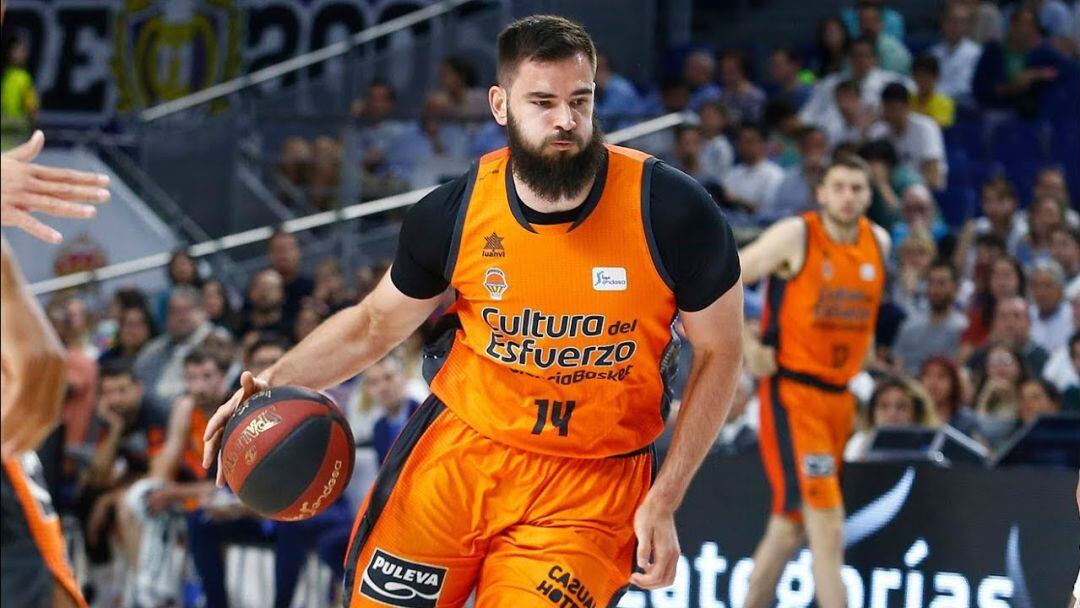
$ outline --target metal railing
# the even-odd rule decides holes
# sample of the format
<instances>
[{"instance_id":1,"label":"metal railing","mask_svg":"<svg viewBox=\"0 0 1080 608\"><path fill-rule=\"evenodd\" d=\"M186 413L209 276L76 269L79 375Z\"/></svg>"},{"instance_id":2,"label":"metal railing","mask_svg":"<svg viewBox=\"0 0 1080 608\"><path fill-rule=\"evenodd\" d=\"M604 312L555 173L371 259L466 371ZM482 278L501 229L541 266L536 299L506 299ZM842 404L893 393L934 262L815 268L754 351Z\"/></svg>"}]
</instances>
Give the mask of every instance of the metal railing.
<instances>
[{"instance_id":1,"label":"metal railing","mask_svg":"<svg viewBox=\"0 0 1080 608\"><path fill-rule=\"evenodd\" d=\"M268 240L277 228L290 233L308 230L337 223L366 217L409 206L417 202L435 187L427 187L372 201L355 204L334 210L317 213L287 221L278 226L264 226L197 243L187 249L190 255L197 258ZM38 282L30 285L31 292L40 295L164 267L168 262L171 253L163 252L107 266L94 270L75 273ZM672 113L607 134L607 141L616 144L624 143L677 126L691 119L685 113Z\"/></svg>"}]
</instances>

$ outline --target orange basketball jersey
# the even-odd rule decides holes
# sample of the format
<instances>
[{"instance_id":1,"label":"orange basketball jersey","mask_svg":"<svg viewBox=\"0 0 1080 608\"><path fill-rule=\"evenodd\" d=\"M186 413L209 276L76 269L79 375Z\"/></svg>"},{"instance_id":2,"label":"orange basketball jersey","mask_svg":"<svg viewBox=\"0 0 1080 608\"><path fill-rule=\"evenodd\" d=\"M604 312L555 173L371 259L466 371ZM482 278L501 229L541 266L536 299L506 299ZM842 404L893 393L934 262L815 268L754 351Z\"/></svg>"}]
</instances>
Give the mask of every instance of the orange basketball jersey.
<instances>
[{"instance_id":1,"label":"orange basketball jersey","mask_svg":"<svg viewBox=\"0 0 1080 608\"><path fill-rule=\"evenodd\" d=\"M666 392L662 369L674 354L671 326L676 310L675 295L662 277L650 245L648 180L644 181L649 155L610 145L601 196L587 203L576 223L557 226L532 226L508 199L508 150L495 151L479 159L458 221L446 275L458 293L456 310L462 324L446 362L432 382L432 391L467 424L489 438L525 450L561 456L599 458L631 452L649 445L663 430L662 405Z\"/></svg>"},{"instance_id":2,"label":"orange basketball jersey","mask_svg":"<svg viewBox=\"0 0 1080 608\"><path fill-rule=\"evenodd\" d=\"M818 212L809 212L802 215L807 227L805 261L796 275L786 280L773 276L769 278L766 311L762 318L765 342L776 347L778 367L785 372L807 375L831 385L844 386L861 368L873 335L885 280L885 271L880 248L869 220L860 217L856 242L852 244L835 243L827 233Z\"/></svg>"}]
</instances>

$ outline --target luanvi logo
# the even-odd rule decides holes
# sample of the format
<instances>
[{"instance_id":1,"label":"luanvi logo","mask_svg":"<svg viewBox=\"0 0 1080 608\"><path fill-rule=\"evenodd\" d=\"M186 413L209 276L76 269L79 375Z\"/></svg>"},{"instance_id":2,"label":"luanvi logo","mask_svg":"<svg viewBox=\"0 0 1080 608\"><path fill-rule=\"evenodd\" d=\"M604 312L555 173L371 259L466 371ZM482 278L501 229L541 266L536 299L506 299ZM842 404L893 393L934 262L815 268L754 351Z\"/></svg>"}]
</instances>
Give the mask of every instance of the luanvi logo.
<instances>
[{"instance_id":1,"label":"luanvi logo","mask_svg":"<svg viewBox=\"0 0 1080 608\"><path fill-rule=\"evenodd\" d=\"M359 592L365 596L390 605L411 608L435 608L447 573L446 568L410 561L390 554L380 549L376 549L364 572Z\"/></svg>"}]
</instances>

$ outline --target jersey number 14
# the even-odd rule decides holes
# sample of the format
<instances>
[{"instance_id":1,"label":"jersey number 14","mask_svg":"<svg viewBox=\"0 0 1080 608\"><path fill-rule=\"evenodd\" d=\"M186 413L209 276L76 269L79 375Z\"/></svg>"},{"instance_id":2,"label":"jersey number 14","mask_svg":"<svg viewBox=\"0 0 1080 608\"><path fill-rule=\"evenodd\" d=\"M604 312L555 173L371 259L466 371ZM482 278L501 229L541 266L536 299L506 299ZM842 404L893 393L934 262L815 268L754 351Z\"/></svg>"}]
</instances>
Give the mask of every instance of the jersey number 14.
<instances>
[{"instance_id":1,"label":"jersey number 14","mask_svg":"<svg viewBox=\"0 0 1080 608\"><path fill-rule=\"evenodd\" d=\"M548 423L558 431L559 436L567 436L569 422L575 407L575 401L550 401L546 399L536 399L535 403L537 410L537 417L536 422L532 430L532 434L539 435Z\"/></svg>"}]
</instances>

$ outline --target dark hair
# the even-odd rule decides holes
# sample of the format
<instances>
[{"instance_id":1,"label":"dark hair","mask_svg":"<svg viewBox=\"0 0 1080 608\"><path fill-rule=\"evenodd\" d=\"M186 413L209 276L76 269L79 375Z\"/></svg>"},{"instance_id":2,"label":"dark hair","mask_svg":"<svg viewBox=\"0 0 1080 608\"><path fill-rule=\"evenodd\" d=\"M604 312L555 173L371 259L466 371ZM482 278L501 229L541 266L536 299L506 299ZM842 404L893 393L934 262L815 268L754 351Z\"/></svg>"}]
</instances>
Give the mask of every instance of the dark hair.
<instances>
[{"instance_id":1,"label":"dark hair","mask_svg":"<svg viewBox=\"0 0 1080 608\"><path fill-rule=\"evenodd\" d=\"M949 261L943 258L939 258L931 263L927 271L927 277L931 271L938 269L947 269L954 284L959 284L961 277L959 270Z\"/></svg>"},{"instance_id":2,"label":"dark hair","mask_svg":"<svg viewBox=\"0 0 1080 608\"><path fill-rule=\"evenodd\" d=\"M1023 266L1019 259L1010 254L1006 253L994 260L993 265L1001 261L1005 261L1009 263L1018 277L1018 288L1017 297L1025 298L1027 293L1026 288L1026 274Z\"/></svg>"},{"instance_id":3,"label":"dark hair","mask_svg":"<svg viewBox=\"0 0 1080 608\"><path fill-rule=\"evenodd\" d=\"M134 307L147 306L149 301L145 293L141 290L135 287L122 287L113 293L113 298L118 300L121 308L129 308Z\"/></svg>"},{"instance_id":4,"label":"dark hair","mask_svg":"<svg viewBox=\"0 0 1080 608\"><path fill-rule=\"evenodd\" d=\"M1031 382L1037 383L1041 388L1049 399L1060 407L1062 394L1055 385L1045 378L1034 375L1025 379L1021 382L1021 386Z\"/></svg>"},{"instance_id":5,"label":"dark hair","mask_svg":"<svg viewBox=\"0 0 1080 608\"><path fill-rule=\"evenodd\" d=\"M910 399L915 410L915 424L924 425L930 420L935 419L935 415L932 419L931 406L925 398L921 389L917 388L913 380L904 377L892 375L886 375L878 379L870 398L867 416L871 427L875 426L874 412L876 403L887 390L899 389Z\"/></svg>"},{"instance_id":6,"label":"dark hair","mask_svg":"<svg viewBox=\"0 0 1080 608\"><path fill-rule=\"evenodd\" d=\"M878 161L886 163L890 168L895 167L899 162L899 158L894 145L888 139L877 139L864 143L859 150L859 155L868 162L873 162Z\"/></svg>"},{"instance_id":7,"label":"dark hair","mask_svg":"<svg viewBox=\"0 0 1080 608\"><path fill-rule=\"evenodd\" d=\"M766 103L763 114L763 119L768 128L775 129L779 127L786 119L797 115L797 109L791 101L783 98L774 98Z\"/></svg>"},{"instance_id":8,"label":"dark hair","mask_svg":"<svg viewBox=\"0 0 1080 608\"><path fill-rule=\"evenodd\" d=\"M444 59L444 64L459 76L467 88L472 88L477 86L479 82L479 76L474 66L464 58L457 56L449 56Z\"/></svg>"},{"instance_id":9,"label":"dark hair","mask_svg":"<svg viewBox=\"0 0 1080 608\"><path fill-rule=\"evenodd\" d=\"M231 321L236 313L229 297L228 290L223 281L212 277L203 284L203 289L211 285L217 285L221 291L223 303L223 309L220 316L211 320L216 321ZM203 299L205 304L205 296Z\"/></svg>"},{"instance_id":10,"label":"dark hair","mask_svg":"<svg viewBox=\"0 0 1080 608\"><path fill-rule=\"evenodd\" d=\"M797 137L798 143L800 146L805 144L809 137L815 134L824 134L824 131L819 127L812 125L804 125L799 131Z\"/></svg>"},{"instance_id":11,"label":"dark hair","mask_svg":"<svg viewBox=\"0 0 1080 608\"><path fill-rule=\"evenodd\" d=\"M740 124L737 130L739 134L745 131L752 131L758 134L763 139L767 139L767 131L764 125L758 122L751 121L747 121Z\"/></svg>"},{"instance_id":12,"label":"dark hair","mask_svg":"<svg viewBox=\"0 0 1080 608\"><path fill-rule=\"evenodd\" d=\"M842 20L836 16L830 16L821 20L818 24L815 39L815 43L819 64L816 72L819 77L823 77L843 67L843 60L849 49L851 41L849 34ZM838 25L843 38L842 44L838 54L829 49L825 42L825 30L831 22Z\"/></svg>"},{"instance_id":13,"label":"dark hair","mask_svg":"<svg viewBox=\"0 0 1080 608\"><path fill-rule=\"evenodd\" d=\"M960 372L957 363L947 356L938 355L927 358L923 363L920 368L919 376L920 380L927 372L930 367L936 365L943 367L949 377L951 385L947 397L947 405L950 413L954 413L962 404L962 388ZM947 423L948 419L941 422Z\"/></svg>"},{"instance_id":14,"label":"dark hair","mask_svg":"<svg viewBox=\"0 0 1080 608\"><path fill-rule=\"evenodd\" d=\"M112 378L125 376L137 384L141 382L135 373L130 363L120 360L110 360L102 363L99 372L99 379Z\"/></svg>"},{"instance_id":15,"label":"dark hair","mask_svg":"<svg viewBox=\"0 0 1080 608\"><path fill-rule=\"evenodd\" d=\"M245 350L245 358L250 359L259 349L269 347L277 347L282 349L282 351L287 351L292 347L292 342L284 336L276 332L270 331L259 332L256 340Z\"/></svg>"},{"instance_id":16,"label":"dark hair","mask_svg":"<svg viewBox=\"0 0 1080 608\"><path fill-rule=\"evenodd\" d=\"M1070 354L1072 349L1075 348L1076 344L1080 341L1080 329L1077 329L1071 336L1068 343L1069 344Z\"/></svg>"},{"instance_id":17,"label":"dark hair","mask_svg":"<svg viewBox=\"0 0 1080 608\"><path fill-rule=\"evenodd\" d=\"M782 45L773 49L772 54L780 54L786 57L791 62L801 64L803 60L801 55L791 47Z\"/></svg>"},{"instance_id":18,"label":"dark hair","mask_svg":"<svg viewBox=\"0 0 1080 608\"><path fill-rule=\"evenodd\" d=\"M859 156L847 154L834 155L834 156L821 174L820 183L822 183L830 172L835 168L840 167L861 171L868 181L870 180L870 168L866 161Z\"/></svg>"},{"instance_id":19,"label":"dark hair","mask_svg":"<svg viewBox=\"0 0 1080 608\"><path fill-rule=\"evenodd\" d=\"M381 87L388 90L391 100L396 101L397 97L397 93L395 89L388 81L381 79L375 79L370 82L368 89L370 95L371 90L377 87ZM273 238L278 234L278 230L276 230L274 235L270 237Z\"/></svg>"},{"instance_id":20,"label":"dark hair","mask_svg":"<svg viewBox=\"0 0 1080 608\"><path fill-rule=\"evenodd\" d=\"M731 59L735 60L739 67L740 71L745 78L749 76L751 67L750 58L747 53L737 49L729 49L721 53L719 58L721 62L727 59Z\"/></svg>"},{"instance_id":21,"label":"dark hair","mask_svg":"<svg viewBox=\"0 0 1080 608\"><path fill-rule=\"evenodd\" d=\"M898 82L894 82L885 86L881 93L881 101L883 104L891 102L900 102L906 105L910 104L910 93L906 86Z\"/></svg>"},{"instance_id":22,"label":"dark hair","mask_svg":"<svg viewBox=\"0 0 1080 608\"><path fill-rule=\"evenodd\" d=\"M1008 247L1006 241L998 234L991 232L984 232L976 235L974 241L974 246L983 246L992 247L999 250L1004 253L1007 252Z\"/></svg>"},{"instance_id":23,"label":"dark hair","mask_svg":"<svg viewBox=\"0 0 1080 608\"><path fill-rule=\"evenodd\" d=\"M1059 232L1063 233L1069 237L1080 247L1080 229L1077 228L1066 223L1062 223L1053 227L1049 232L1052 235Z\"/></svg>"},{"instance_id":24,"label":"dark hair","mask_svg":"<svg viewBox=\"0 0 1080 608\"><path fill-rule=\"evenodd\" d=\"M936 77L940 76L940 64L936 56L925 54L919 56L913 63L912 71L915 72L922 70L929 72Z\"/></svg>"},{"instance_id":25,"label":"dark hair","mask_svg":"<svg viewBox=\"0 0 1080 608\"><path fill-rule=\"evenodd\" d=\"M521 62L526 60L553 61L571 58L578 53L585 54L589 59L594 70L596 65L596 52L594 43L584 27L565 18L553 15L534 15L513 22L500 33L497 40L498 56L497 66L498 82L505 87L512 80Z\"/></svg>"},{"instance_id":26,"label":"dark hair","mask_svg":"<svg viewBox=\"0 0 1080 608\"><path fill-rule=\"evenodd\" d=\"M1000 196L1016 201L1017 197L1015 189L1010 181L1005 176L997 176L985 182L981 186L982 190L989 190L993 191Z\"/></svg>"},{"instance_id":27,"label":"dark hair","mask_svg":"<svg viewBox=\"0 0 1080 608\"><path fill-rule=\"evenodd\" d=\"M838 93L846 91L858 95L860 94L859 87L856 81L852 79L846 79L839 82L834 89L834 98Z\"/></svg>"},{"instance_id":28,"label":"dark hair","mask_svg":"<svg viewBox=\"0 0 1080 608\"><path fill-rule=\"evenodd\" d=\"M191 285L197 287L201 287L203 280L199 273L198 262L193 256L188 253L187 249L182 247L173 251L166 267L167 275L171 283L176 284L176 278L173 271L173 265L181 258L186 258L191 261L195 268L194 274Z\"/></svg>"},{"instance_id":29,"label":"dark hair","mask_svg":"<svg viewBox=\"0 0 1080 608\"><path fill-rule=\"evenodd\" d=\"M220 373L227 373L230 363L219 359L213 356L207 351L200 347L191 350L184 358L184 366L195 365L202 365L208 361L213 363Z\"/></svg>"},{"instance_id":30,"label":"dark hair","mask_svg":"<svg viewBox=\"0 0 1080 608\"><path fill-rule=\"evenodd\" d=\"M277 239L284 236L288 236L296 240L296 236L291 232L285 230L284 227L279 225L280 226L275 227L272 233L267 240L267 246L269 247L272 242Z\"/></svg>"},{"instance_id":31,"label":"dark hair","mask_svg":"<svg viewBox=\"0 0 1080 608\"><path fill-rule=\"evenodd\" d=\"M855 46L860 45L868 45L876 58L876 42L874 38L866 35L861 35L852 40L850 44L849 52L854 49Z\"/></svg>"},{"instance_id":32,"label":"dark hair","mask_svg":"<svg viewBox=\"0 0 1080 608\"><path fill-rule=\"evenodd\" d=\"M700 134L701 130L700 125L692 123L684 123L675 127L674 131L677 142L681 138L683 134L690 132L696 132Z\"/></svg>"},{"instance_id":33,"label":"dark hair","mask_svg":"<svg viewBox=\"0 0 1080 608\"><path fill-rule=\"evenodd\" d=\"M140 302L132 305L121 305L121 316L120 323L122 326L123 320L123 316L130 311L136 311L142 314L148 329L148 336L147 341L156 337L160 332L153 314L148 303L144 302Z\"/></svg>"}]
</instances>

